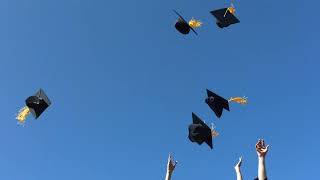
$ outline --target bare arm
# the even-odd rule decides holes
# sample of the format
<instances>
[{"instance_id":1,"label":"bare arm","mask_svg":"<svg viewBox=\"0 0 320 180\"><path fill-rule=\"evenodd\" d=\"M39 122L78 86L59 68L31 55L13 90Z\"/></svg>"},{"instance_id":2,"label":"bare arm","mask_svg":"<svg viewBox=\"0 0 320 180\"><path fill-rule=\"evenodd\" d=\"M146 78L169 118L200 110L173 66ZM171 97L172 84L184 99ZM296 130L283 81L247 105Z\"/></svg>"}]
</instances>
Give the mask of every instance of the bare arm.
<instances>
[{"instance_id":1,"label":"bare arm","mask_svg":"<svg viewBox=\"0 0 320 180\"><path fill-rule=\"evenodd\" d=\"M169 156L167 165L167 169L166 176L165 180L171 180L171 177L174 170L177 164L177 161L173 162L172 161L170 153Z\"/></svg>"},{"instance_id":2,"label":"bare arm","mask_svg":"<svg viewBox=\"0 0 320 180\"><path fill-rule=\"evenodd\" d=\"M239 161L234 168L235 168L236 176L237 176L237 180L242 180L242 176L240 166L241 168L242 160L242 156L241 158L240 156Z\"/></svg>"},{"instance_id":3,"label":"bare arm","mask_svg":"<svg viewBox=\"0 0 320 180\"><path fill-rule=\"evenodd\" d=\"M258 173L258 176L259 180L265 180L267 176L266 173L265 158L263 157L259 157Z\"/></svg>"},{"instance_id":4,"label":"bare arm","mask_svg":"<svg viewBox=\"0 0 320 180\"><path fill-rule=\"evenodd\" d=\"M259 139L256 145L256 149L258 156L258 176L259 180L265 180L267 177L265 161L265 157L268 151L269 145L265 145L265 143L263 139Z\"/></svg>"},{"instance_id":5,"label":"bare arm","mask_svg":"<svg viewBox=\"0 0 320 180\"><path fill-rule=\"evenodd\" d=\"M171 180L171 177L172 173L167 172L166 177L166 179L164 180Z\"/></svg>"}]
</instances>

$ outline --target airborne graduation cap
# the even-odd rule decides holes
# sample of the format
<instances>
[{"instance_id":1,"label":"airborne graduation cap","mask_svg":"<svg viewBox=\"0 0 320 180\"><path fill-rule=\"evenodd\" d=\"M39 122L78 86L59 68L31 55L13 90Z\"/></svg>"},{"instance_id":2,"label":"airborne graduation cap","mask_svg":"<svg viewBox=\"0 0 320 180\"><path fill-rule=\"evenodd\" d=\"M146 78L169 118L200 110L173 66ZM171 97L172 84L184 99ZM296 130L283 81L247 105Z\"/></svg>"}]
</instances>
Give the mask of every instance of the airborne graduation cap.
<instances>
[{"instance_id":1,"label":"airborne graduation cap","mask_svg":"<svg viewBox=\"0 0 320 180\"><path fill-rule=\"evenodd\" d=\"M216 115L219 119L222 115L223 109L225 109L228 111L230 111L229 106L229 102L236 102L242 104L246 104L247 102L247 98L245 97L239 97L231 98L228 100L218 95L207 89L207 96L208 96L205 100L205 101L212 110Z\"/></svg>"},{"instance_id":2,"label":"airborne graduation cap","mask_svg":"<svg viewBox=\"0 0 320 180\"><path fill-rule=\"evenodd\" d=\"M201 120L198 116L193 113L192 114L193 123L190 125L189 126L189 139L191 142L195 142L199 144L200 146L204 141L211 149L213 148L212 141L212 137L218 135L218 133L217 133L208 127L208 125Z\"/></svg>"},{"instance_id":3,"label":"airborne graduation cap","mask_svg":"<svg viewBox=\"0 0 320 180\"><path fill-rule=\"evenodd\" d=\"M18 115L16 118L19 122L20 124L24 124L25 120L30 113L31 111L31 113L35 119L39 118L39 117L51 104L51 102L45 93L41 88L35 95L31 96L28 97L25 101L26 106L20 110Z\"/></svg>"},{"instance_id":4,"label":"airborne graduation cap","mask_svg":"<svg viewBox=\"0 0 320 180\"><path fill-rule=\"evenodd\" d=\"M231 6L227 8L224 8L216 10L210 12L216 19L216 23L218 27L222 28L227 27L230 25L235 24L240 22L234 14L235 14L235 8L232 3Z\"/></svg>"},{"instance_id":5,"label":"airborne graduation cap","mask_svg":"<svg viewBox=\"0 0 320 180\"><path fill-rule=\"evenodd\" d=\"M181 33L185 35L190 33L190 28L197 36L197 32L193 29L200 27L202 23L199 21L192 18L188 23L177 11L173 10L176 14L177 16L178 14L179 18L175 24L175 28Z\"/></svg>"}]
</instances>

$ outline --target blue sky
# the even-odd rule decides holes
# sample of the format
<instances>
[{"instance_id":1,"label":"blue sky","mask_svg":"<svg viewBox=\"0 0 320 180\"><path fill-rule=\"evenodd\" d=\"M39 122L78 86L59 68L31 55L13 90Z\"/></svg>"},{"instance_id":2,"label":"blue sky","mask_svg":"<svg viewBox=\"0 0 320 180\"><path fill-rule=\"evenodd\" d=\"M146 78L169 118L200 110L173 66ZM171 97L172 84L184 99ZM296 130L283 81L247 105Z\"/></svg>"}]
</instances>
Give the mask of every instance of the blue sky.
<instances>
[{"instance_id":1,"label":"blue sky","mask_svg":"<svg viewBox=\"0 0 320 180\"><path fill-rule=\"evenodd\" d=\"M277 1L234 1L241 23L222 30L217 28L209 11L228 6L231 1L173 1L169 0L151 1L55 0L2 0L0 4L0 61L0 95L3 100L0 111L2 115L0 129L0 178L10 180L67 180L108 179L112 180L143 179L153 180L164 179L168 152L172 153L179 163L172 180L211 179L236 179L233 167L240 155L244 156L243 171L245 179L253 179L257 174L257 159L254 147L257 138L265 138L271 145L267 160L268 176L272 179L289 179L298 180L317 177L317 169L320 159L318 155L320 148L318 129L319 77L318 47L320 26L316 17L319 2ZM28 117L25 128L18 126L14 118L15 113L24 105L24 99L42 87L52 101L52 106L37 120ZM187 137L192 111L208 122L214 122L220 135L214 142L214 150L191 143ZM219 121L204 103L206 87L225 97L249 96L249 103L246 107L231 103L231 112L225 112ZM194 17L203 21L203 27L197 30L199 34L180 35L174 28L176 17L171 9L176 9L188 19Z\"/></svg>"}]
</instances>

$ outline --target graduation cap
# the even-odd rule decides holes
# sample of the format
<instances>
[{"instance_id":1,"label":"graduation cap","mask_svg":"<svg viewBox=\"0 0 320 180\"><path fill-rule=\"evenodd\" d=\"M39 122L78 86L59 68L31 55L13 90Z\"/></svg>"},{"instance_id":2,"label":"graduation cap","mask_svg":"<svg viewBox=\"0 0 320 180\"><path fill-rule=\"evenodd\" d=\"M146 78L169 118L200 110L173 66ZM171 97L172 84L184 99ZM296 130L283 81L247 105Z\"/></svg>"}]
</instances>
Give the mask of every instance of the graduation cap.
<instances>
[{"instance_id":1,"label":"graduation cap","mask_svg":"<svg viewBox=\"0 0 320 180\"><path fill-rule=\"evenodd\" d=\"M185 34L189 34L190 30L191 29L197 36L197 32L193 29L196 28L200 27L202 23L201 22L194 19L191 19L188 23L177 11L173 10L179 17L179 18L175 24L175 28L181 33L187 35Z\"/></svg>"},{"instance_id":2,"label":"graduation cap","mask_svg":"<svg viewBox=\"0 0 320 180\"><path fill-rule=\"evenodd\" d=\"M51 104L51 102L45 93L41 88L35 95L31 96L28 97L25 101L26 106L20 110L18 115L16 118L20 123L24 123L25 121L25 120L29 114L31 111L31 113L36 120Z\"/></svg>"},{"instance_id":3,"label":"graduation cap","mask_svg":"<svg viewBox=\"0 0 320 180\"><path fill-rule=\"evenodd\" d=\"M224 8L216 10L210 12L216 19L216 23L218 27L222 28L227 27L230 25L235 24L240 22L234 14L235 10L234 6L232 4L230 7L226 8Z\"/></svg>"},{"instance_id":4,"label":"graduation cap","mask_svg":"<svg viewBox=\"0 0 320 180\"><path fill-rule=\"evenodd\" d=\"M193 123L190 125L189 126L189 136L188 136L190 141L198 143L200 146L204 141L211 149L213 148L212 141L212 133L211 129L207 126L207 124L202 121L198 116L193 113L192 114Z\"/></svg>"},{"instance_id":5,"label":"graduation cap","mask_svg":"<svg viewBox=\"0 0 320 180\"><path fill-rule=\"evenodd\" d=\"M228 111L230 111L229 106L229 102L236 102L242 104L247 104L247 98L245 97L239 97L231 98L228 100L218 95L207 89L207 96L208 96L205 100L205 101L208 105L214 112L219 119L222 115L223 109L225 109Z\"/></svg>"},{"instance_id":6,"label":"graduation cap","mask_svg":"<svg viewBox=\"0 0 320 180\"><path fill-rule=\"evenodd\" d=\"M229 111L230 111L229 106L229 101L218 95L214 93L207 89L207 96L208 96L205 100L205 101L214 112L218 118L220 118L222 114L224 108L225 109Z\"/></svg>"}]
</instances>

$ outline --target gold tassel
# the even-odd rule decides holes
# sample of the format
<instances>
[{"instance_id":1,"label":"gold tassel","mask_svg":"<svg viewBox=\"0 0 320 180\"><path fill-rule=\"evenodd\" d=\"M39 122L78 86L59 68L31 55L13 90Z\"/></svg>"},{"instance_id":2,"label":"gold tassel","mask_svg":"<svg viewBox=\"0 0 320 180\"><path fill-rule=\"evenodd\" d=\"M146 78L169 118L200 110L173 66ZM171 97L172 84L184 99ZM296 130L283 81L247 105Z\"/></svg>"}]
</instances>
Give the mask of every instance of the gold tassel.
<instances>
[{"instance_id":1,"label":"gold tassel","mask_svg":"<svg viewBox=\"0 0 320 180\"><path fill-rule=\"evenodd\" d=\"M232 14L234 14L236 10L233 4L230 4L232 5L228 7L224 15L224 17L225 17L228 11Z\"/></svg>"},{"instance_id":2,"label":"gold tassel","mask_svg":"<svg viewBox=\"0 0 320 180\"><path fill-rule=\"evenodd\" d=\"M215 132L215 127L213 123L211 123L211 133L213 138L218 136L219 134L216 130Z\"/></svg>"},{"instance_id":3,"label":"gold tassel","mask_svg":"<svg viewBox=\"0 0 320 180\"><path fill-rule=\"evenodd\" d=\"M228 11L232 14L234 14L236 10L235 7L231 6L229 8L228 6Z\"/></svg>"},{"instance_id":4,"label":"gold tassel","mask_svg":"<svg viewBox=\"0 0 320 180\"><path fill-rule=\"evenodd\" d=\"M232 101L235 102L242 104L247 104L248 102L247 101L247 97L234 97L236 98L231 98L227 101L232 102Z\"/></svg>"},{"instance_id":5,"label":"gold tassel","mask_svg":"<svg viewBox=\"0 0 320 180\"><path fill-rule=\"evenodd\" d=\"M216 137L220 134L214 130L212 130L212 137Z\"/></svg>"},{"instance_id":6,"label":"gold tassel","mask_svg":"<svg viewBox=\"0 0 320 180\"><path fill-rule=\"evenodd\" d=\"M193 18L189 21L189 26L193 28L197 28L201 26L202 25L202 21L201 23L200 21Z\"/></svg>"},{"instance_id":7,"label":"gold tassel","mask_svg":"<svg viewBox=\"0 0 320 180\"><path fill-rule=\"evenodd\" d=\"M26 119L30 112L30 109L26 106L22 108L19 110L18 116L17 114L16 119L18 120L19 124L24 124Z\"/></svg>"}]
</instances>

